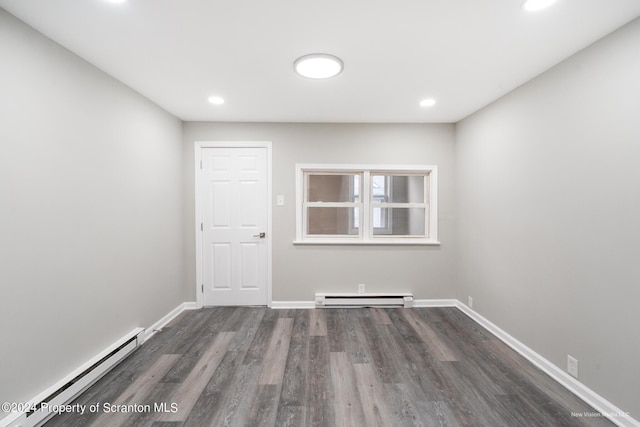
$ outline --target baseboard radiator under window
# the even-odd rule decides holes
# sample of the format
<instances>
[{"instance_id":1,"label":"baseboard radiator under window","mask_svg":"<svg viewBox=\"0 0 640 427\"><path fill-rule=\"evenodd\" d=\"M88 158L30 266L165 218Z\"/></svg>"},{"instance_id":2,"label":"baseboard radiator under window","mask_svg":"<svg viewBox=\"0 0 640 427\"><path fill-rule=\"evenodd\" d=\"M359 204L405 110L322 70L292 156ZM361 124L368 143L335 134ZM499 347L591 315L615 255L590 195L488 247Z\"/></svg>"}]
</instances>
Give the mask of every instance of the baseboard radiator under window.
<instances>
[{"instance_id":1,"label":"baseboard radiator under window","mask_svg":"<svg viewBox=\"0 0 640 427\"><path fill-rule=\"evenodd\" d=\"M55 414L51 411L56 407L67 404L96 382L123 360L138 347L143 336L144 328L137 328L131 332L70 375L32 401L30 412L23 413L16 419L9 423L8 426L14 427L29 427L41 425Z\"/></svg>"},{"instance_id":2,"label":"baseboard radiator under window","mask_svg":"<svg viewBox=\"0 0 640 427\"><path fill-rule=\"evenodd\" d=\"M413 295L410 293L368 293L364 294L352 293L315 293L315 302L316 308L339 308L380 307L390 308L394 307L409 308L413 306Z\"/></svg>"}]
</instances>

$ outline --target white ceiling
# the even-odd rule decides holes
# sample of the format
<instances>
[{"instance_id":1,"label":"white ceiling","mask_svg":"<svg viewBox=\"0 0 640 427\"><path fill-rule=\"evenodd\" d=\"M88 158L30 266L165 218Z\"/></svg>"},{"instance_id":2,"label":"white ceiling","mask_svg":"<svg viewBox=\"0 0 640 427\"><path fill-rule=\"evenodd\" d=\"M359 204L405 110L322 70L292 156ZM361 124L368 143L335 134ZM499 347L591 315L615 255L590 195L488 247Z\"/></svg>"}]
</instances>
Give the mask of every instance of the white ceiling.
<instances>
[{"instance_id":1,"label":"white ceiling","mask_svg":"<svg viewBox=\"0 0 640 427\"><path fill-rule=\"evenodd\" d=\"M347 122L381 122L426 123L458 121L640 15L640 0L560 0L547 10L531 13L523 11L520 0L131 0L117 5L104 0L0 0L1 7L185 121ZM293 61L301 55L318 52L338 55L345 63L343 74L322 82L303 78L293 73ZM423 109L417 103L427 97L437 98L437 106ZM223 106L210 105L206 98L215 94L226 98Z\"/></svg>"}]
</instances>

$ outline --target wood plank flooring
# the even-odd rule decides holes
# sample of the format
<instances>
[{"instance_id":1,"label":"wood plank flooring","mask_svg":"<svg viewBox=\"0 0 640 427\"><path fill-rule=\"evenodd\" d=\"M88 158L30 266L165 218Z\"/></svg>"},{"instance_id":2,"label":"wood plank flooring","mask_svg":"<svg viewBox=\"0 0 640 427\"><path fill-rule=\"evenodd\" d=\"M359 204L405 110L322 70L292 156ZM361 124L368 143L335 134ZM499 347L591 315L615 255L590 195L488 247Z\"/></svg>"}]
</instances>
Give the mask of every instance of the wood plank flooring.
<instances>
[{"instance_id":1,"label":"wood plank flooring","mask_svg":"<svg viewBox=\"0 0 640 427\"><path fill-rule=\"evenodd\" d=\"M603 417L579 417L575 415L596 412L455 308L280 310L256 307L220 307L185 312L149 340L122 363L79 397L75 403L95 406L99 410L59 415L51 419L45 426L147 426L151 427L172 426L463 426L613 426Z\"/></svg>"}]
</instances>

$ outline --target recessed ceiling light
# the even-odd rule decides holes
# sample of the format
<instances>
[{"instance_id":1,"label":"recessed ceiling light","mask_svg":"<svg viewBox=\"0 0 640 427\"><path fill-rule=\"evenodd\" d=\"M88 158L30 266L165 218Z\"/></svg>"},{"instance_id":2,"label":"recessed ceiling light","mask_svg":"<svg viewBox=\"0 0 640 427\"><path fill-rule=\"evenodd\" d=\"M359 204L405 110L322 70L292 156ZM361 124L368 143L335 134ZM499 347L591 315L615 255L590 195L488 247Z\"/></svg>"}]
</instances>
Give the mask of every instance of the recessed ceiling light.
<instances>
[{"instance_id":1,"label":"recessed ceiling light","mask_svg":"<svg viewBox=\"0 0 640 427\"><path fill-rule=\"evenodd\" d=\"M557 1L555 0L525 0L522 6L526 11L536 11L544 9L550 6Z\"/></svg>"},{"instance_id":2,"label":"recessed ceiling light","mask_svg":"<svg viewBox=\"0 0 640 427\"><path fill-rule=\"evenodd\" d=\"M327 54L310 54L298 58L294 63L294 68L297 73L304 77L316 79L324 79L333 77L341 73L343 69L343 62L335 56Z\"/></svg>"},{"instance_id":3,"label":"recessed ceiling light","mask_svg":"<svg viewBox=\"0 0 640 427\"><path fill-rule=\"evenodd\" d=\"M422 99L424 100L420 101L420 106L423 107L430 107L435 105L436 104L436 100L432 98L428 98L426 99Z\"/></svg>"},{"instance_id":4,"label":"recessed ceiling light","mask_svg":"<svg viewBox=\"0 0 640 427\"><path fill-rule=\"evenodd\" d=\"M218 96L210 96L208 99L208 101L212 104L216 105L220 105L224 104L224 100L222 97Z\"/></svg>"},{"instance_id":5,"label":"recessed ceiling light","mask_svg":"<svg viewBox=\"0 0 640 427\"><path fill-rule=\"evenodd\" d=\"M115 3L123 3L127 1L128 0L107 0L108 2Z\"/></svg>"}]
</instances>

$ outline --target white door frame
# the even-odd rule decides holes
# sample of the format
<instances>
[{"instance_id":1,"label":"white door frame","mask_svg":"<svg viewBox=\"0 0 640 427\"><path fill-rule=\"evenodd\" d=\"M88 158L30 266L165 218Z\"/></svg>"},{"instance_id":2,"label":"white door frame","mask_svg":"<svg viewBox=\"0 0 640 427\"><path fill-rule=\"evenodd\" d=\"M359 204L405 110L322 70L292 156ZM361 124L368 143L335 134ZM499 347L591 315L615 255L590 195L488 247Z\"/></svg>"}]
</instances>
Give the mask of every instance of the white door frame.
<instances>
[{"instance_id":1,"label":"white door frame","mask_svg":"<svg viewBox=\"0 0 640 427\"><path fill-rule=\"evenodd\" d=\"M196 304L197 308L202 308L204 304L203 291L203 255L202 251L203 237L202 225L203 221L202 214L201 186L202 172L202 148L266 148L267 154L267 240L267 276L266 280L267 290L267 306L272 307L272 188L272 145L271 141L196 141L194 149L195 155L195 212L196 258Z\"/></svg>"}]
</instances>

